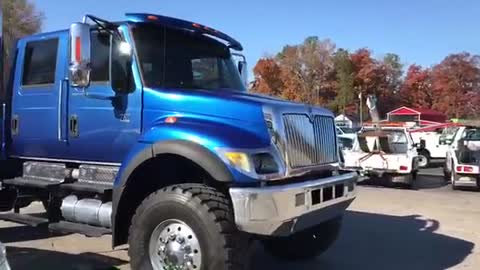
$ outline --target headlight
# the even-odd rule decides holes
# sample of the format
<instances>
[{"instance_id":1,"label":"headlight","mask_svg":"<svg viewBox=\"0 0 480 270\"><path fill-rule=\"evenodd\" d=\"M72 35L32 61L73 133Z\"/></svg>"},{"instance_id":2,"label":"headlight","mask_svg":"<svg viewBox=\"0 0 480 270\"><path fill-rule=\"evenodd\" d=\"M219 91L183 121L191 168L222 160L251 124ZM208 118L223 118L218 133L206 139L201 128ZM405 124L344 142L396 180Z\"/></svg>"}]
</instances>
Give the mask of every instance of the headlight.
<instances>
[{"instance_id":1,"label":"headlight","mask_svg":"<svg viewBox=\"0 0 480 270\"><path fill-rule=\"evenodd\" d=\"M255 169L256 174L267 174L276 173L279 171L278 164L270 153L260 153L252 155L253 164Z\"/></svg>"},{"instance_id":2,"label":"headlight","mask_svg":"<svg viewBox=\"0 0 480 270\"><path fill-rule=\"evenodd\" d=\"M238 152L225 152L224 154L226 158L232 166L242 170L246 172L252 172L252 170L248 156L246 153Z\"/></svg>"}]
</instances>

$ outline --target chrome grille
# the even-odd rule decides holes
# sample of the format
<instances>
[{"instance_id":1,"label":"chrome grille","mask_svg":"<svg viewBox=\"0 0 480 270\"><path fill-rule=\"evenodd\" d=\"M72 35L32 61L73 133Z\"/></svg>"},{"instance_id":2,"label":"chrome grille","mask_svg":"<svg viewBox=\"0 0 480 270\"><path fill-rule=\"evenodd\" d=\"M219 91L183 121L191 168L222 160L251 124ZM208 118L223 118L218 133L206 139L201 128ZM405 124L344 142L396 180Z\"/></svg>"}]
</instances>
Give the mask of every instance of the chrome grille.
<instances>
[{"instance_id":1,"label":"chrome grille","mask_svg":"<svg viewBox=\"0 0 480 270\"><path fill-rule=\"evenodd\" d=\"M310 121L309 117L305 114L284 114L283 121L286 141L285 146L286 156L291 168L295 168L332 163L337 162L337 155L336 136L334 123L334 119L331 117L317 115Z\"/></svg>"}]
</instances>

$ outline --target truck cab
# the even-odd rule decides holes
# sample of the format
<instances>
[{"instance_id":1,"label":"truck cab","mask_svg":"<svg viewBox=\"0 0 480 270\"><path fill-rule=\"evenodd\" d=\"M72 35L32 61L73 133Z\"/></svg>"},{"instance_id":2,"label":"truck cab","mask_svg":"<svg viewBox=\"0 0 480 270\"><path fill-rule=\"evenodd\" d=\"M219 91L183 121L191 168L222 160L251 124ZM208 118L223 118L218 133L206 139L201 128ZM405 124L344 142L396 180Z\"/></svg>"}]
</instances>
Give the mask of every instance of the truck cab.
<instances>
[{"instance_id":1,"label":"truck cab","mask_svg":"<svg viewBox=\"0 0 480 270\"><path fill-rule=\"evenodd\" d=\"M245 269L244 253L251 239L260 239L272 254L291 259L312 257L327 249L338 235L344 211L355 197L357 174L342 172L333 114L325 109L250 93L246 89L246 63L241 56L237 64L231 59L243 49L239 42L218 30L196 23L154 14L134 13L119 22L112 22L87 14L82 22L72 24L69 30L38 34L20 39L17 43L4 106L1 175L1 210L6 211L0 218L30 225L46 224L50 230L97 236L112 234L113 247L128 243L132 269ZM35 201L42 202L47 212L46 218L21 214L22 208Z\"/></svg>"},{"instance_id":2,"label":"truck cab","mask_svg":"<svg viewBox=\"0 0 480 270\"><path fill-rule=\"evenodd\" d=\"M419 165L421 167L427 167L431 165L432 161L444 161L449 147L449 144L445 141L451 140L457 129L460 125L453 123L442 123L424 127L410 129L410 133L414 141L418 145Z\"/></svg>"}]
</instances>

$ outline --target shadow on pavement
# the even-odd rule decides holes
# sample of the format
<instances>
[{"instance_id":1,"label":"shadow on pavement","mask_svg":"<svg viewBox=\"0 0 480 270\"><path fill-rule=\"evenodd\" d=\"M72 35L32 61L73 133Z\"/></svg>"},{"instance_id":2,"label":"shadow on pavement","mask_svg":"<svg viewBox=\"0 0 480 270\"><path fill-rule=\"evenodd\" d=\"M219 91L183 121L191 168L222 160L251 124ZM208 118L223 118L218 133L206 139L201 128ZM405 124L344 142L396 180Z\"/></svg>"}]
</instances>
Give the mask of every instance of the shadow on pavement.
<instances>
[{"instance_id":1,"label":"shadow on pavement","mask_svg":"<svg viewBox=\"0 0 480 270\"><path fill-rule=\"evenodd\" d=\"M278 270L310 270L314 269L331 270L356 270L360 269L377 270L438 270L450 268L459 264L472 252L474 244L467 241L436 233L440 224L435 220L425 220L416 215L404 216L395 216L349 211L345 215L344 223L340 237L331 249L321 256L313 260L293 263L280 261L270 256L258 244L253 253L251 270L273 269ZM53 251L21 247L7 247L7 256L13 270L36 269L106 270L115 265L121 265L128 262L107 256L93 253L84 253L76 255ZM53 236L46 230L21 226L10 228L0 228L0 241L7 243L47 238Z\"/></svg>"},{"instance_id":2,"label":"shadow on pavement","mask_svg":"<svg viewBox=\"0 0 480 270\"><path fill-rule=\"evenodd\" d=\"M52 237L64 235L65 234L55 233L50 232L46 226L40 227L32 227L21 225L14 227L10 227L0 228L0 242L7 244L13 242L19 242L35 240L46 239Z\"/></svg>"},{"instance_id":3,"label":"shadow on pavement","mask_svg":"<svg viewBox=\"0 0 480 270\"><path fill-rule=\"evenodd\" d=\"M448 185L448 183L444 178L442 174L442 176L430 175L418 175L417 180L415 184L415 188L418 189L433 189L443 187L447 185Z\"/></svg>"},{"instance_id":4,"label":"shadow on pavement","mask_svg":"<svg viewBox=\"0 0 480 270\"><path fill-rule=\"evenodd\" d=\"M32 269L39 270L61 269L64 270L113 270L115 265L119 265L127 263L126 261L99 254L91 253L71 254L48 250L44 250L32 248L20 247L7 247L7 258L12 270Z\"/></svg>"},{"instance_id":5,"label":"shadow on pavement","mask_svg":"<svg viewBox=\"0 0 480 270\"><path fill-rule=\"evenodd\" d=\"M450 268L460 263L472 252L474 244L470 242L448 236L435 233L439 226L438 220L424 220L414 215L402 217L350 211L345 216L343 228L339 239L330 250L314 260L306 262L290 263L281 262L267 254L260 247L253 257L251 270L271 269L282 270L309 270L313 269L332 270L356 270L360 269L377 270L406 270L438 270Z\"/></svg>"}]
</instances>

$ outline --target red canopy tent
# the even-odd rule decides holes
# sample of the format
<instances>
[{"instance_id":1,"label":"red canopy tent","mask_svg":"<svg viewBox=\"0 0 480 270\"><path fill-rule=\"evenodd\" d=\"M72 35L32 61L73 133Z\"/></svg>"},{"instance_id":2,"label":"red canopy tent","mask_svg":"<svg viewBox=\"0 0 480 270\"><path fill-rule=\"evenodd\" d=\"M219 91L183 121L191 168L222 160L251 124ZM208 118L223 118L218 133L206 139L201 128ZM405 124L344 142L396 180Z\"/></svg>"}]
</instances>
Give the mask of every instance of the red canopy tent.
<instances>
[{"instance_id":1,"label":"red canopy tent","mask_svg":"<svg viewBox=\"0 0 480 270\"><path fill-rule=\"evenodd\" d=\"M420 126L427 126L435 124L445 123L447 120L447 116L440 112L429 109L410 108L405 106L398 108L387 113L387 117L388 121L401 122L414 122Z\"/></svg>"}]
</instances>

